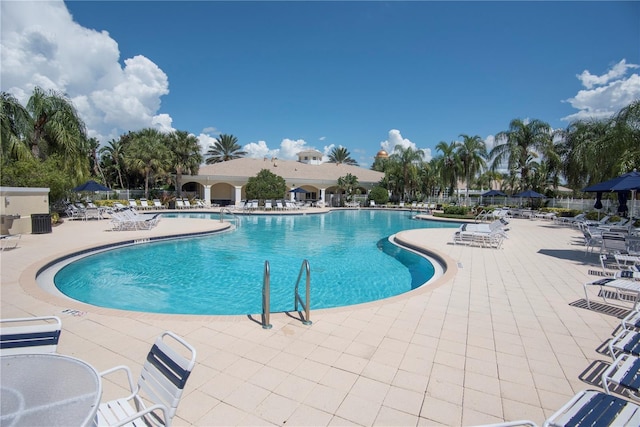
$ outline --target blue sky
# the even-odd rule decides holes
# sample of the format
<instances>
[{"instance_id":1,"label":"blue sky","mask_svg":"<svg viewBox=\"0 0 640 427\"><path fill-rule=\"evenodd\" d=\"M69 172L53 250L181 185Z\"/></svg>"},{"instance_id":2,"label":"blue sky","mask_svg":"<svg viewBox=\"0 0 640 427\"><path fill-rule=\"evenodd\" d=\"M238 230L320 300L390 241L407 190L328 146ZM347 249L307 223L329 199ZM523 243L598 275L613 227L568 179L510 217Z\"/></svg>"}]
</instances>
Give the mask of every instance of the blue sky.
<instances>
[{"instance_id":1,"label":"blue sky","mask_svg":"<svg viewBox=\"0 0 640 427\"><path fill-rule=\"evenodd\" d=\"M544 120L555 128L565 128L571 120L606 117L640 96L640 2L376 2L114 1L30 2L2 1L2 89L26 101L34 85L67 92L87 123L91 135L105 142L125 132L151 126L189 131L199 137L204 152L219 133L233 134L252 156L291 158L301 149L313 148L326 152L335 146L345 146L363 166L369 166L380 147L390 150L397 144L426 150L427 158L438 155L434 148L438 142L459 140L459 134L478 135L492 145L494 134L507 129L512 118Z\"/></svg>"}]
</instances>

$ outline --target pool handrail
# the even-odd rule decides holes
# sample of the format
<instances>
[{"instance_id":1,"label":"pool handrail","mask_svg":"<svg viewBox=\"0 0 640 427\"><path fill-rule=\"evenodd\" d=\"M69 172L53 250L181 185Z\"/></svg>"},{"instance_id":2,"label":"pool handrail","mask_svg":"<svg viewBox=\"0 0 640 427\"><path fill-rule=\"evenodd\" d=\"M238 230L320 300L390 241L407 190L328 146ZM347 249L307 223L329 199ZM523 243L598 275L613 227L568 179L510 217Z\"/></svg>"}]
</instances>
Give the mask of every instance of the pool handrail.
<instances>
[{"instance_id":1,"label":"pool handrail","mask_svg":"<svg viewBox=\"0 0 640 427\"><path fill-rule=\"evenodd\" d=\"M270 268L268 260L266 260L264 266L263 282L262 297L262 329L270 329L273 327L270 323Z\"/></svg>"},{"instance_id":2,"label":"pool handrail","mask_svg":"<svg viewBox=\"0 0 640 427\"><path fill-rule=\"evenodd\" d=\"M302 319L302 323L305 325L311 325L312 323L310 320L310 268L308 260L305 259L302 263L300 271L295 285L294 296L295 311L299 312ZM306 273L306 290L305 300L304 303L298 291L300 282L303 272ZM304 311L304 315L298 311L298 303L300 303Z\"/></svg>"}]
</instances>

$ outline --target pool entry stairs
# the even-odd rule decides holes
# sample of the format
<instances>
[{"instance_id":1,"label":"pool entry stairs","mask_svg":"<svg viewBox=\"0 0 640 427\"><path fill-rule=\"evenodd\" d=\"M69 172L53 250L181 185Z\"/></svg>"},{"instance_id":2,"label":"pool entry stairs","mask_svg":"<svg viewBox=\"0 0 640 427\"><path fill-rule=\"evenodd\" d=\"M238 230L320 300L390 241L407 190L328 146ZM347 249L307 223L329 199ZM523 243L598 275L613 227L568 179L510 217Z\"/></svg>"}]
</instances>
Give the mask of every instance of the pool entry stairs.
<instances>
[{"instance_id":1,"label":"pool entry stairs","mask_svg":"<svg viewBox=\"0 0 640 427\"><path fill-rule=\"evenodd\" d=\"M310 316L310 268L308 260L303 260L298 277L295 284L294 293L294 310L299 313L301 320L304 325L311 325ZM273 326L270 323L270 269L269 262L265 260L263 278L262 301L262 315L261 317L263 329L269 329ZM304 273L305 279L305 298L303 299L299 291L300 283ZM300 304L301 310L298 309Z\"/></svg>"}]
</instances>

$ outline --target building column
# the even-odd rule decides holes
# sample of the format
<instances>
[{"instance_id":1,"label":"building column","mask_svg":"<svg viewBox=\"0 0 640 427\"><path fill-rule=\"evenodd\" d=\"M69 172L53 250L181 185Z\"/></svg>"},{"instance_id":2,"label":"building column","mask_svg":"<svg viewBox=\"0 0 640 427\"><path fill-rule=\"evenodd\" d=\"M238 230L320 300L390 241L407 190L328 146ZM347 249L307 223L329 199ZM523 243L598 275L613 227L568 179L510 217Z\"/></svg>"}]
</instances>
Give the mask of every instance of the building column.
<instances>
[{"instance_id":1,"label":"building column","mask_svg":"<svg viewBox=\"0 0 640 427\"><path fill-rule=\"evenodd\" d=\"M326 189L324 188L320 188L320 195L319 200L325 201L325 191Z\"/></svg>"},{"instance_id":2,"label":"building column","mask_svg":"<svg viewBox=\"0 0 640 427\"><path fill-rule=\"evenodd\" d=\"M235 188L234 205L237 206L241 200L241 192L242 186L234 186Z\"/></svg>"},{"instance_id":3,"label":"building column","mask_svg":"<svg viewBox=\"0 0 640 427\"><path fill-rule=\"evenodd\" d=\"M211 185L204 185L204 201L207 207L210 207L211 205Z\"/></svg>"}]
</instances>

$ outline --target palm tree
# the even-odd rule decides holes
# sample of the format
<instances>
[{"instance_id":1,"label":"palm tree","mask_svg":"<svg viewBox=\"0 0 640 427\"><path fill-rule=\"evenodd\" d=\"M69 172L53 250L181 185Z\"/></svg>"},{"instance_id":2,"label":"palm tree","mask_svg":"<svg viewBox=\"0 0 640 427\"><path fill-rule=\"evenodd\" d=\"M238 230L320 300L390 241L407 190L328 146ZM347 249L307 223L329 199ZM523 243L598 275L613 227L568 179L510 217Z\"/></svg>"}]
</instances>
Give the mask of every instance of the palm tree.
<instances>
[{"instance_id":1,"label":"palm tree","mask_svg":"<svg viewBox=\"0 0 640 427\"><path fill-rule=\"evenodd\" d=\"M144 176L145 184L145 197L149 197L149 184L153 174L164 174L169 167L170 159L170 153L166 143L166 135L155 129L151 128L147 128L133 134L130 143L126 146L125 161L125 165L131 169L135 170Z\"/></svg>"},{"instance_id":2,"label":"palm tree","mask_svg":"<svg viewBox=\"0 0 640 427\"><path fill-rule=\"evenodd\" d=\"M179 198L181 195L181 182L182 174L186 172L191 175L196 175L203 160L198 141L195 136L185 131L175 131L168 135L167 141L171 159L172 166L176 172L176 191Z\"/></svg>"},{"instance_id":3,"label":"palm tree","mask_svg":"<svg viewBox=\"0 0 640 427\"><path fill-rule=\"evenodd\" d=\"M110 165L116 170L119 184L119 188L124 189L125 187L123 179L122 173L124 166L123 162L124 156L124 144L122 143L123 139L118 140L114 139L110 141L104 146L100 148L99 152L104 162L106 158L110 159Z\"/></svg>"},{"instance_id":4,"label":"palm tree","mask_svg":"<svg viewBox=\"0 0 640 427\"><path fill-rule=\"evenodd\" d=\"M50 154L56 152L62 154L67 161L66 168L68 172L74 172L79 179L86 177L88 170L88 150L85 124L80 118L74 106L66 96L53 90L46 92L37 86L25 107L31 113L34 125L29 142L34 158L45 158Z\"/></svg>"},{"instance_id":5,"label":"palm tree","mask_svg":"<svg viewBox=\"0 0 640 427\"><path fill-rule=\"evenodd\" d=\"M402 190L402 200L405 200L412 192L412 190L418 187L417 183L418 171L419 167L423 160L424 156L424 151L419 149L415 150L410 147L406 148L400 145L396 145L393 152L390 157L391 161L396 162L399 168L399 172L401 173L399 186Z\"/></svg>"},{"instance_id":6,"label":"palm tree","mask_svg":"<svg viewBox=\"0 0 640 427\"><path fill-rule=\"evenodd\" d=\"M340 190L345 192L346 197L346 201L351 201L352 195L358 185L358 178L350 173L346 175L338 178L337 182L337 186Z\"/></svg>"},{"instance_id":7,"label":"palm tree","mask_svg":"<svg viewBox=\"0 0 640 427\"><path fill-rule=\"evenodd\" d=\"M2 93L2 147L3 155L8 154L14 158L24 158L26 149L18 146L20 140L30 150L33 157L41 160L58 153L63 161L63 168L66 173L73 174L77 180L85 179L89 174L89 146L87 140L85 124L80 118L74 106L66 96L53 90L46 92L42 88L36 87L25 108L20 107L16 99L7 93Z\"/></svg>"},{"instance_id":8,"label":"palm tree","mask_svg":"<svg viewBox=\"0 0 640 427\"><path fill-rule=\"evenodd\" d=\"M352 158L349 151L345 147L339 146L341 147L334 147L329 155L329 159L328 163L344 164L357 166L358 165L357 161Z\"/></svg>"},{"instance_id":9,"label":"palm tree","mask_svg":"<svg viewBox=\"0 0 640 427\"><path fill-rule=\"evenodd\" d=\"M461 168L461 163L456 151L457 145L455 141L448 143L441 141L435 146L436 150L441 152L441 155L436 157L436 162L439 171L442 184L449 189L449 198L453 195L454 191L457 186L458 175Z\"/></svg>"},{"instance_id":10,"label":"palm tree","mask_svg":"<svg viewBox=\"0 0 640 427\"><path fill-rule=\"evenodd\" d=\"M486 167L485 159L487 155L486 147L485 143L480 136L476 135L472 137L465 134L461 134L463 141L457 144L457 155L460 160L466 181L466 201L469 197L469 190L472 178L480 171Z\"/></svg>"},{"instance_id":11,"label":"palm tree","mask_svg":"<svg viewBox=\"0 0 640 427\"><path fill-rule=\"evenodd\" d=\"M32 127L32 120L27 110L19 103L15 97L3 91L0 95L0 141L1 145L0 150L0 157L4 162L6 159L13 160L23 160L32 157L29 147L25 142L25 135Z\"/></svg>"},{"instance_id":12,"label":"palm tree","mask_svg":"<svg viewBox=\"0 0 640 427\"><path fill-rule=\"evenodd\" d=\"M553 142L551 129L548 124L536 119L526 122L519 119L515 119L511 121L508 131L503 131L496 134L496 141L501 142L491 150L489 157L493 158L492 169L497 169L503 166L505 160L508 171L514 170L519 172L519 176L525 186L529 181L529 176L532 159L538 158L542 154L547 154L552 152L553 148Z\"/></svg>"},{"instance_id":13,"label":"palm tree","mask_svg":"<svg viewBox=\"0 0 640 427\"><path fill-rule=\"evenodd\" d=\"M206 164L212 164L231 160L243 157L247 152L242 150L235 135L221 134L216 140L214 144L210 146L207 152Z\"/></svg>"}]
</instances>

